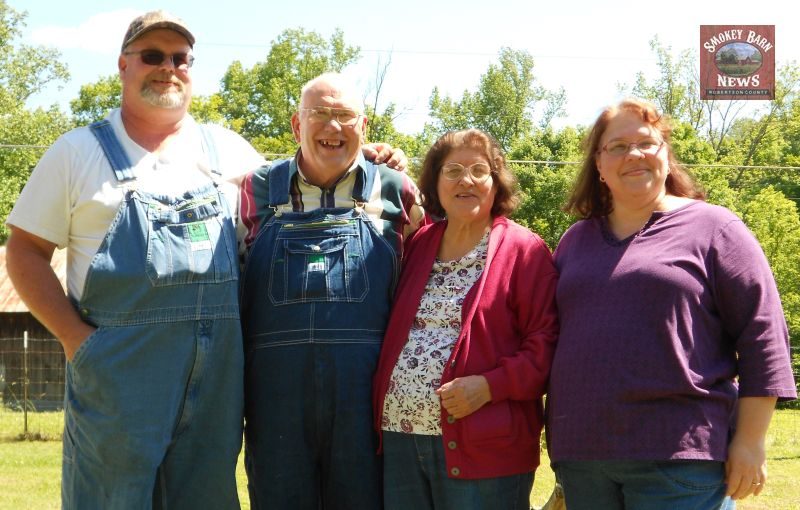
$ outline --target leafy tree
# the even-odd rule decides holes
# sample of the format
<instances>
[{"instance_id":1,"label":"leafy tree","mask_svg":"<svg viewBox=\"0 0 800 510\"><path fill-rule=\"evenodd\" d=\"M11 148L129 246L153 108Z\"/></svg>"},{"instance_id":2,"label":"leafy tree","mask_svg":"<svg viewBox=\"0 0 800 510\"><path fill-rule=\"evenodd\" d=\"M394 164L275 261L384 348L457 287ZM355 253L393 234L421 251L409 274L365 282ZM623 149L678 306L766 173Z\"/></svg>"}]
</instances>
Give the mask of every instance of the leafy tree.
<instances>
[{"instance_id":1,"label":"leafy tree","mask_svg":"<svg viewBox=\"0 0 800 510\"><path fill-rule=\"evenodd\" d=\"M782 166L800 167L800 97L794 97L782 117L780 130L776 130L775 136L780 141L774 145L779 147L777 163ZM786 169L772 175L776 176L772 181L773 185L800 206L800 171Z\"/></svg>"},{"instance_id":2,"label":"leafy tree","mask_svg":"<svg viewBox=\"0 0 800 510\"><path fill-rule=\"evenodd\" d=\"M742 199L741 194L738 190L731 188L728 176L718 168L706 167L693 168L691 172L705 191L707 197L707 201L727 208L741 217L740 205L744 203Z\"/></svg>"},{"instance_id":3,"label":"leafy tree","mask_svg":"<svg viewBox=\"0 0 800 510\"><path fill-rule=\"evenodd\" d=\"M78 97L70 102L73 117L77 125L87 125L98 120L105 118L109 111L120 106L122 90L118 74L113 74L100 78L94 82L81 86ZM223 124L225 120L221 112L222 101L218 93L207 96L193 95L189 111L198 122L207 122Z\"/></svg>"},{"instance_id":4,"label":"leafy tree","mask_svg":"<svg viewBox=\"0 0 800 510\"><path fill-rule=\"evenodd\" d=\"M685 50L677 55L673 54L671 47L663 45L656 35L650 42L651 49L655 55L659 72L654 79L649 80L644 72L638 72L633 86L620 86L621 91L649 101L657 105L659 109L677 121L690 125L695 131L703 133L718 155L717 160L726 152L723 147L733 124L747 102L740 100L701 100L699 94L700 89L698 67L694 50Z\"/></svg>"},{"instance_id":5,"label":"leafy tree","mask_svg":"<svg viewBox=\"0 0 800 510\"><path fill-rule=\"evenodd\" d=\"M636 81L631 91L633 95L655 103L663 113L690 125L696 130L701 128L704 123L703 107L697 93L699 86L698 80L694 72L694 64L693 53L689 50L685 50L677 55L673 55L671 47L663 45L656 35L649 43L652 50L656 57L659 73L652 81L648 81L645 74L641 72L637 73Z\"/></svg>"},{"instance_id":6,"label":"leafy tree","mask_svg":"<svg viewBox=\"0 0 800 510\"><path fill-rule=\"evenodd\" d=\"M21 34L21 29L24 25L25 14L15 11L4 0L0 0L0 180L0 217L6 218L37 161L43 152L43 147L50 145L59 135L71 127L70 120L55 107L46 110L39 108L32 111L25 108L25 101L49 83L66 79L68 75L66 67L58 61L59 53L55 50L42 47L17 44L16 40ZM0 243L4 243L9 234L4 224L0 224Z\"/></svg>"},{"instance_id":7,"label":"leafy tree","mask_svg":"<svg viewBox=\"0 0 800 510\"><path fill-rule=\"evenodd\" d=\"M780 192L769 185L756 194L747 204L742 206L743 219L759 241L772 268L779 291L790 332L794 344L800 346L800 265L798 265L797 255L800 251L800 218L796 204Z\"/></svg>"},{"instance_id":8,"label":"leafy tree","mask_svg":"<svg viewBox=\"0 0 800 510\"><path fill-rule=\"evenodd\" d=\"M394 127L394 120L397 118L396 107L394 103L390 103L382 113L376 113L371 105L365 108L365 113L368 119L366 141L369 142L383 142L388 143L395 147L401 148L409 157L419 159L424 157L429 145L420 144L419 139L400 132Z\"/></svg>"},{"instance_id":9,"label":"leafy tree","mask_svg":"<svg viewBox=\"0 0 800 510\"><path fill-rule=\"evenodd\" d=\"M566 200L577 172L577 166L559 167L544 165L532 165L512 164L511 167L518 180L521 200L520 205L511 217L516 221L529 228L542 237L552 250L556 247L560 238L566 230L577 219L561 209Z\"/></svg>"},{"instance_id":10,"label":"leafy tree","mask_svg":"<svg viewBox=\"0 0 800 510\"><path fill-rule=\"evenodd\" d=\"M794 63L780 67L776 76L775 93L775 99L769 102L766 112L756 122L751 122L747 119L743 120L737 142L745 148L740 165L777 164L781 159L782 148L776 145L782 142L783 128L791 122L794 111L793 107L796 99L800 98L798 94L800 87L800 66Z\"/></svg>"},{"instance_id":11,"label":"leafy tree","mask_svg":"<svg viewBox=\"0 0 800 510\"><path fill-rule=\"evenodd\" d=\"M520 206L513 215L514 220L528 227L542 237L551 248L555 248L562 234L576 219L562 210L578 170L579 164L556 165L515 163L510 166L518 179L521 202ZM570 162L579 162L582 158L581 141L583 132L570 127L557 131L549 128L536 130L520 140L509 154L511 160Z\"/></svg>"},{"instance_id":12,"label":"leafy tree","mask_svg":"<svg viewBox=\"0 0 800 510\"><path fill-rule=\"evenodd\" d=\"M690 124L678 121L674 123L671 139L671 145L676 156L679 161L685 164L709 164L714 163L716 156L713 146L705 139L700 137L697 132Z\"/></svg>"},{"instance_id":13,"label":"leafy tree","mask_svg":"<svg viewBox=\"0 0 800 510\"><path fill-rule=\"evenodd\" d=\"M512 160L571 162L579 162L583 159L582 140L584 133L584 129L577 129L569 127L557 131L550 127L540 129L536 129L520 139L508 153L508 158Z\"/></svg>"},{"instance_id":14,"label":"leafy tree","mask_svg":"<svg viewBox=\"0 0 800 510\"><path fill-rule=\"evenodd\" d=\"M299 103L301 87L309 80L325 72L340 71L359 57L359 48L345 45L342 31L337 29L328 41L318 34L298 28L286 30L273 42L266 59L246 70L238 60L231 64L222 80L220 95L220 111L230 128L240 133L258 148L272 147L285 149L291 138L290 120Z\"/></svg>"},{"instance_id":15,"label":"leafy tree","mask_svg":"<svg viewBox=\"0 0 800 510\"><path fill-rule=\"evenodd\" d=\"M4 114L0 123L0 145L13 146L0 148L0 199L0 219L7 217L29 177L30 173L45 150L57 137L72 127L70 120L55 106L48 110L38 108L32 111L21 108L9 115ZM0 244L4 244L8 236L8 230L4 223L0 227Z\"/></svg>"},{"instance_id":16,"label":"leafy tree","mask_svg":"<svg viewBox=\"0 0 800 510\"><path fill-rule=\"evenodd\" d=\"M508 48L501 48L498 63L490 65L486 73L482 75L476 92L465 91L461 99L456 101L447 96L442 96L438 88L434 88L429 103L433 123L428 126L428 133L442 134L447 131L476 127L493 135L506 152L520 139L534 128L534 113L538 107L541 111L540 126L547 126L554 117L562 113L565 100L564 89L557 92L548 91L537 84L533 73L534 61L529 53Z\"/></svg>"},{"instance_id":17,"label":"leafy tree","mask_svg":"<svg viewBox=\"0 0 800 510\"><path fill-rule=\"evenodd\" d=\"M452 100L447 96L442 97L438 87L434 87L429 101L430 115L434 118L434 122L431 126L434 132L441 134L449 131L462 130L476 125L477 121L477 102L466 89L460 102L456 102Z\"/></svg>"},{"instance_id":18,"label":"leafy tree","mask_svg":"<svg viewBox=\"0 0 800 510\"><path fill-rule=\"evenodd\" d=\"M207 96L197 95L193 95L190 107L189 112L197 122L206 123L213 123L223 125L225 124L225 119L221 112L222 101L219 94L212 94Z\"/></svg>"},{"instance_id":19,"label":"leafy tree","mask_svg":"<svg viewBox=\"0 0 800 510\"><path fill-rule=\"evenodd\" d=\"M279 155L294 154L298 147L293 135L290 131L276 136L270 137L262 135L257 135L249 140L253 147L263 154L274 154Z\"/></svg>"},{"instance_id":20,"label":"leafy tree","mask_svg":"<svg viewBox=\"0 0 800 510\"><path fill-rule=\"evenodd\" d=\"M768 186L772 186L800 205L800 175L795 171L784 169L769 168L770 166L791 165L797 160L793 158L794 147L800 146L800 98L797 93L800 86L800 67L792 63L780 68L776 86L776 100L772 101L757 115L750 118L738 118L732 126L727 137L717 149L717 160L721 163L737 166L737 168L723 170L730 185L741 192L742 196L751 199L761 190Z\"/></svg>"},{"instance_id":21,"label":"leafy tree","mask_svg":"<svg viewBox=\"0 0 800 510\"><path fill-rule=\"evenodd\" d=\"M791 106L786 113L784 126L781 131L785 145L781 157L781 164L789 166L800 166L800 98L796 97L791 101Z\"/></svg>"},{"instance_id":22,"label":"leafy tree","mask_svg":"<svg viewBox=\"0 0 800 510\"><path fill-rule=\"evenodd\" d=\"M104 118L109 111L120 106L121 90L121 83L117 74L113 74L101 78L93 83L82 85L79 91L78 97L70 102L70 106L76 125L86 125Z\"/></svg>"},{"instance_id":23,"label":"leafy tree","mask_svg":"<svg viewBox=\"0 0 800 510\"><path fill-rule=\"evenodd\" d=\"M56 49L19 44L15 44L15 40L20 36L26 14L15 11L5 0L0 0L0 114L4 114L25 103L28 98L42 90L48 83L67 80L69 76L66 66L59 61L60 54Z\"/></svg>"}]
</instances>

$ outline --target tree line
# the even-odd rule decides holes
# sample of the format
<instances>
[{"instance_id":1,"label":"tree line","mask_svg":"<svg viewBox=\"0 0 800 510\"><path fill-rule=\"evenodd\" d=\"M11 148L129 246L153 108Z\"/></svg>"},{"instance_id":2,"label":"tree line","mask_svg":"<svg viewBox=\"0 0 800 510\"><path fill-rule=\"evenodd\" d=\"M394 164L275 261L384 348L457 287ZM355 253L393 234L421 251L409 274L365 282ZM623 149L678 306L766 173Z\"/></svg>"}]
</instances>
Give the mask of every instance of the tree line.
<instances>
[{"instance_id":1,"label":"tree line","mask_svg":"<svg viewBox=\"0 0 800 510\"><path fill-rule=\"evenodd\" d=\"M701 100L696 51L675 52L655 37L649 43L657 65L657 73L638 72L619 92L651 101L674 120L673 146L679 160L686 164L707 192L709 201L729 208L742 218L758 238L774 271L794 346L800 347L800 217L800 66L793 61L777 68L775 99L755 114L744 115L745 100ZM483 73L475 90L465 90L460 97L450 97L434 87L429 98L429 120L418 134L398 132L393 122L402 114L393 102L379 109L381 89L390 61L377 69L365 109L370 120L367 137L373 141L385 141L404 149L411 158L421 158L435 139L447 130L476 127L491 133L500 143L510 161L540 161L536 164L511 163L523 199L514 219L539 233L552 248L569 225L576 220L560 210L577 169L575 165L559 163L580 161L586 126L553 127L553 119L563 115L567 99L564 89L548 90L537 81L534 58L526 51L501 47L496 60ZM67 130L103 118L108 110L119 105L121 86L113 73L81 87L66 113L55 105L48 108L26 108L26 100L49 84L67 81L70 73L56 49L19 43L25 15L0 0L0 179L0 214L5 219L43 150L19 146L47 146ZM263 153L293 153L296 148L289 121L298 104L301 85L325 71L341 71L360 59L360 47L349 45L340 29L327 38L315 32L293 27L273 40L263 60L248 68L234 60L228 67L215 94L193 97L190 111L198 121L220 123L239 133ZM8 233L5 225L0 226L0 243L4 243ZM800 370L800 352L794 359L796 371Z\"/></svg>"}]
</instances>

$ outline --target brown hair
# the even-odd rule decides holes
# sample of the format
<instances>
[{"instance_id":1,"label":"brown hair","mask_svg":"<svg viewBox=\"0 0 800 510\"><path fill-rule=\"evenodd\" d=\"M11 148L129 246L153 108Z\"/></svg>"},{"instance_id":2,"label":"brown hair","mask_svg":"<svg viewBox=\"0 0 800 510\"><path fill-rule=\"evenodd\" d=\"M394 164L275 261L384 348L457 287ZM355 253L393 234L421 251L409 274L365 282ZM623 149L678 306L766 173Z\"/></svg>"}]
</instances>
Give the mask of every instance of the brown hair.
<instances>
[{"instance_id":1,"label":"brown hair","mask_svg":"<svg viewBox=\"0 0 800 510\"><path fill-rule=\"evenodd\" d=\"M650 103L635 99L626 99L616 106L606 107L596 120L584 142L584 159L568 200L563 209L582 218L606 216L613 210L612 198L608 187L600 182L596 159L601 138L612 120L618 115L624 112L632 113L658 131L665 144L668 156L669 173L664 184L669 195L704 200L705 194L674 156L670 141L672 127L668 118L658 112L655 106Z\"/></svg>"},{"instance_id":2,"label":"brown hair","mask_svg":"<svg viewBox=\"0 0 800 510\"><path fill-rule=\"evenodd\" d=\"M425 156L418 184L422 197L422 207L430 214L437 217L445 217L446 214L440 202L437 191L437 186L442 165L449 154L454 150L461 148L470 148L483 152L487 159L492 170L493 185L496 191L491 211L492 217L508 215L515 210L519 202L515 189L516 179L506 165L506 161L499 144L492 136L478 129L468 129L459 131L451 131L444 134L434 143Z\"/></svg>"}]
</instances>

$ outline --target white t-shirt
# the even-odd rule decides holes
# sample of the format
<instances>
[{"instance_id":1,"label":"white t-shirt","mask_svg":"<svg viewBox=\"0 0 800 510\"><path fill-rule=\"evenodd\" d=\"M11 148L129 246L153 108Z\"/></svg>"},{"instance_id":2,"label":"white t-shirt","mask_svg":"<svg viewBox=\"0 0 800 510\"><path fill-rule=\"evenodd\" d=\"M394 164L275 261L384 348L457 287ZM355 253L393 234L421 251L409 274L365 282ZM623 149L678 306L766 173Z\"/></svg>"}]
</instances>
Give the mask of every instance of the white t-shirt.
<instances>
[{"instance_id":1,"label":"white t-shirt","mask_svg":"<svg viewBox=\"0 0 800 510\"><path fill-rule=\"evenodd\" d=\"M67 285L70 296L80 298L89 266L118 210L124 195L124 184L118 181L99 144L87 126L65 133L51 146L38 163L8 218L7 223L56 244L61 248L67 248ZM146 191L177 195L208 182L211 176L208 159L203 149L202 135L195 121L188 114L179 133L160 154L152 154L128 137L118 109L111 112L108 118L118 139L134 166L137 188ZM244 175L265 164L265 160L239 135L223 127L211 126L223 182L221 187L235 215L237 209L238 186Z\"/></svg>"}]
</instances>

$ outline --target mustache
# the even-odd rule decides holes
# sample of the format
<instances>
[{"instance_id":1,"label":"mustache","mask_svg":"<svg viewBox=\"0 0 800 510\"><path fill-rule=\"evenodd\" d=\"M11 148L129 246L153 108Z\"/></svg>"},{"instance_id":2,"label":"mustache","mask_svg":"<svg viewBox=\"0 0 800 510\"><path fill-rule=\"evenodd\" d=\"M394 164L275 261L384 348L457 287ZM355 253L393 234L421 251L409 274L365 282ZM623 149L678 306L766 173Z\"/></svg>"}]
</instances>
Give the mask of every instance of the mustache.
<instances>
[{"instance_id":1,"label":"mustache","mask_svg":"<svg viewBox=\"0 0 800 510\"><path fill-rule=\"evenodd\" d=\"M149 81L162 81L169 82L182 88L184 87L183 82L177 78L174 74L168 73L161 73L157 72L150 75Z\"/></svg>"}]
</instances>

